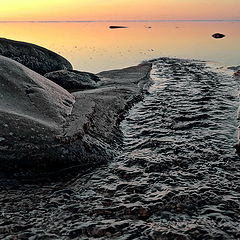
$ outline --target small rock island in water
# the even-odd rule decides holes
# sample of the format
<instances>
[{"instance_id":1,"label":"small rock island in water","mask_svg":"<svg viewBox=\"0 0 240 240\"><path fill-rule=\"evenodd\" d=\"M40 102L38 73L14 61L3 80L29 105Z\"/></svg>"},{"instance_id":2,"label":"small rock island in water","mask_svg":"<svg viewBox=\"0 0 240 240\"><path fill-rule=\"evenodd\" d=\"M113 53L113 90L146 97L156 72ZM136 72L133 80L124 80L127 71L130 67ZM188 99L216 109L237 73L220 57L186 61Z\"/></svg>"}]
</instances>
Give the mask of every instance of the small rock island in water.
<instances>
[{"instance_id":1,"label":"small rock island in water","mask_svg":"<svg viewBox=\"0 0 240 240\"><path fill-rule=\"evenodd\" d=\"M213 38L220 39L225 37L225 35L221 33L216 33L212 35Z\"/></svg>"}]
</instances>

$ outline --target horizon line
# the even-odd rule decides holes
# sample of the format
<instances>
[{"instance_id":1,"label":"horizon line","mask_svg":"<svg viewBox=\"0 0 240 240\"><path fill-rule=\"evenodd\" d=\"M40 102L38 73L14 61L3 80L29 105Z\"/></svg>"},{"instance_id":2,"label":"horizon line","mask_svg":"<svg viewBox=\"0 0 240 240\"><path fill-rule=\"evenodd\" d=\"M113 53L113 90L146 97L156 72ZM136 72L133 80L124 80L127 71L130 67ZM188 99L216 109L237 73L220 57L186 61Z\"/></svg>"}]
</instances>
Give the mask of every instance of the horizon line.
<instances>
[{"instance_id":1,"label":"horizon line","mask_svg":"<svg viewBox=\"0 0 240 240\"><path fill-rule=\"evenodd\" d=\"M82 23L101 22L240 22L240 19L165 19L167 20L161 19L158 19L154 20L0 20L0 23Z\"/></svg>"}]
</instances>

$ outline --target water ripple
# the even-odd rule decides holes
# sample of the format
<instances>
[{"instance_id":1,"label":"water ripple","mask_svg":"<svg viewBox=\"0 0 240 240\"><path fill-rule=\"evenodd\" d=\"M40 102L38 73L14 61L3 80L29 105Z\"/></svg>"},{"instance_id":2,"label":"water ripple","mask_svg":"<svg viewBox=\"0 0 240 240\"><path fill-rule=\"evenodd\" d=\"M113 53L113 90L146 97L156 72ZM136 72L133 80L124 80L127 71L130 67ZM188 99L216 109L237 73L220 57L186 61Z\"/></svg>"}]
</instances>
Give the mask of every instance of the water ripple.
<instances>
[{"instance_id":1,"label":"water ripple","mask_svg":"<svg viewBox=\"0 0 240 240\"><path fill-rule=\"evenodd\" d=\"M153 220L158 233L162 238L167 232L175 233L176 239L188 239L186 238L177 238L182 234L190 239L238 239L240 232L236 227L236 223L240 224L240 180L239 176L240 164L239 157L235 152L234 146L237 140L237 127L236 114L239 102L238 95L238 84L236 79L212 66L200 61L162 58L154 61L152 77L156 82L143 102L136 105L121 125L125 136L125 147L123 155L126 161L121 163L133 168L137 166L143 169L148 174L148 179L152 177L152 188L158 189L158 194L153 195L161 205L161 212L153 214ZM151 202L149 196L145 195L145 200ZM161 192L169 191L165 195ZM199 237L195 236L197 230Z\"/></svg>"}]
</instances>

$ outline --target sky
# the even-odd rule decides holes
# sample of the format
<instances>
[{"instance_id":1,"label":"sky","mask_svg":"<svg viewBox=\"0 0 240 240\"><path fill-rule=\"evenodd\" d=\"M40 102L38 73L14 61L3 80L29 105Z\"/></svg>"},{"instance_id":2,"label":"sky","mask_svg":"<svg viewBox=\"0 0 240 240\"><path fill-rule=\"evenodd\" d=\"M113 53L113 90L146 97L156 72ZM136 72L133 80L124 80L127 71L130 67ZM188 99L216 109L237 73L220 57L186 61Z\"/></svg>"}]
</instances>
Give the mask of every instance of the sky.
<instances>
[{"instance_id":1,"label":"sky","mask_svg":"<svg viewBox=\"0 0 240 240\"><path fill-rule=\"evenodd\" d=\"M0 17L0 21L68 21L101 20L176 20L209 19L222 19L226 20L233 19L240 20L240 0L1 0Z\"/></svg>"}]
</instances>

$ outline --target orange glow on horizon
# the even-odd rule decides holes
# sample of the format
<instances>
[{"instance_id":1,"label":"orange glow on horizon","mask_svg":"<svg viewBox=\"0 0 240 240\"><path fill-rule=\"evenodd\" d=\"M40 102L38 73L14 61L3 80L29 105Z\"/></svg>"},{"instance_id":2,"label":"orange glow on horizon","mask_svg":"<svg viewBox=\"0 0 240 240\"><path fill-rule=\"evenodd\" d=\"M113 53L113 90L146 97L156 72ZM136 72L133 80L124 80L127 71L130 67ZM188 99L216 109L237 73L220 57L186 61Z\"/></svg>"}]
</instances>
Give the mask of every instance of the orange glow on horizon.
<instances>
[{"instance_id":1,"label":"orange glow on horizon","mask_svg":"<svg viewBox=\"0 0 240 240\"><path fill-rule=\"evenodd\" d=\"M114 0L110 1L104 0L91 0L87 1L83 0L33 0L7 0L1 1L0 16L0 21L28 21L47 20L51 21L86 20L121 20L125 19L130 20L179 19L240 19L240 4L239 0L174 0L147 0Z\"/></svg>"}]
</instances>

